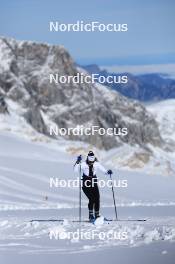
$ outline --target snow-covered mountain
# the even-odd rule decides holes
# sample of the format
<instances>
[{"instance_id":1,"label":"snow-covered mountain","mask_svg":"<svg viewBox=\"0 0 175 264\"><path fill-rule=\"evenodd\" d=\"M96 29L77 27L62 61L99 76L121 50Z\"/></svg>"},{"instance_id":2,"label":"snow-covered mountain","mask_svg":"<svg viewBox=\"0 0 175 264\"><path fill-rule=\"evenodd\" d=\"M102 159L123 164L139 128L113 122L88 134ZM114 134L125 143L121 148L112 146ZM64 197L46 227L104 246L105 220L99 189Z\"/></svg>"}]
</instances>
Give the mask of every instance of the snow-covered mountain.
<instances>
[{"instance_id":1,"label":"snow-covered mountain","mask_svg":"<svg viewBox=\"0 0 175 264\"><path fill-rule=\"evenodd\" d=\"M174 148L160 133L162 130L159 124L160 119L155 120L156 116L154 111L150 111L151 106L147 109L138 102L130 100L120 94L101 85L79 84L49 84L49 73L57 73L60 75L74 75L80 72L86 74L84 70L75 66L72 59L67 51L63 47L33 42L22 42L12 39L0 38L0 120L1 122L0 129L4 131L10 131L22 137L35 141L53 142L48 132L50 124L55 124L59 127L63 127L67 128L82 125L88 127L95 125L106 128L111 127L127 127L128 131L128 135L123 137L105 136L101 136L97 134L93 136L67 136L63 138L58 137L57 143L53 143L57 146L68 140L69 148L74 153L85 152L89 149L94 148L102 160L108 158L108 162L117 168L121 168L135 170L145 170L149 173L153 173L167 175L173 175L174 171L173 158Z\"/></svg>"},{"instance_id":2,"label":"snow-covered mountain","mask_svg":"<svg viewBox=\"0 0 175 264\"><path fill-rule=\"evenodd\" d=\"M48 135L49 128L49 124L56 124L60 128L66 128L75 127L80 124L86 127L97 126L105 128L128 128L128 135L119 137L95 134L94 136L77 136L71 135L66 137L67 139L76 140L87 142L101 149L110 149L121 145L125 143L131 145L138 145L144 148L149 144L153 146L160 146L163 144L156 121L143 105L135 101L130 100L118 93L100 85L82 84L57 84L49 82L49 73L69 76L67 75L75 76L81 69L77 68L68 52L61 46L55 46L41 43L29 42L22 42L12 39L0 38L0 93L5 95L5 100L10 99L18 105L21 110L19 115L24 117L25 119L34 129L43 134Z\"/></svg>"},{"instance_id":3,"label":"snow-covered mountain","mask_svg":"<svg viewBox=\"0 0 175 264\"><path fill-rule=\"evenodd\" d=\"M148 110L138 102L129 100L118 93L99 85L50 85L48 79L48 73L55 72L61 74L74 74L82 70L75 67L70 56L63 47L31 42L19 42L11 39L1 38L0 43L0 214L0 247L1 251L0 262L5 263L58 263L78 263L88 261L89 253L95 260L98 253L101 257L101 263L104 263L106 250L110 250L114 257L111 263L116 263L116 256L123 264L122 256L130 254L130 258L145 250L145 244L151 244L151 253L155 256L154 250L157 249L157 243L164 241L169 249L175 240L174 213L175 200L174 195L175 177L160 177L160 175L175 175L175 152L170 147L166 137L167 131L160 135L163 117L159 119L162 106L148 106ZM73 171L73 165L78 154L82 154L85 160L88 151L92 148L106 169L111 168L114 172L113 177L116 182L127 180L127 188L116 187L115 191L118 214L121 222L102 223L95 225L84 223L71 222L78 219L79 191L77 187L63 188L50 186L50 178L57 178L66 182L78 179L79 175L75 175ZM89 125L95 124L105 127L117 126L128 127L129 133L128 137L118 140L114 137L110 137L56 138L48 137L48 130L49 124L56 124L60 127L70 127L78 124ZM125 232L127 236L126 240L118 239L61 239L50 239L50 234L75 233L79 230L90 233L97 232L105 234L112 232L120 233ZM111 188L100 188L101 198L101 214L114 218L114 212ZM82 193L82 218L87 219L87 199ZM162 254L162 259L166 255L165 244L160 247ZM108 176L99 173L99 180L109 180ZM126 221L131 219L146 218L147 222L135 221ZM48 222L51 218L65 220L60 222ZM34 221L30 223L30 219L45 219L45 222ZM131 247L138 249L136 254L130 251ZM167 115L172 122L172 114ZM151 172L155 177L146 174Z\"/></svg>"},{"instance_id":4,"label":"snow-covered mountain","mask_svg":"<svg viewBox=\"0 0 175 264\"><path fill-rule=\"evenodd\" d=\"M175 99L170 99L168 100L162 101L157 103L153 103L146 108L154 115L154 116L159 125L159 129L162 137L163 137L163 139L172 144L175 146L174 143L175 145Z\"/></svg>"}]
</instances>

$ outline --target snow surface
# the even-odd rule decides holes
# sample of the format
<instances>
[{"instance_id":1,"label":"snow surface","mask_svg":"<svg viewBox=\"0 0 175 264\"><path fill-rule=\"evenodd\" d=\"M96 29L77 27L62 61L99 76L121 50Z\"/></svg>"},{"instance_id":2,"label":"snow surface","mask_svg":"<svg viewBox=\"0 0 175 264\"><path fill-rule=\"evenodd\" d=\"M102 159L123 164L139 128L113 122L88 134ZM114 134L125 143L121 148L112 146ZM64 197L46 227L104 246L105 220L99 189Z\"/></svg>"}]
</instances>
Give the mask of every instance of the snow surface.
<instances>
[{"instance_id":1,"label":"snow surface","mask_svg":"<svg viewBox=\"0 0 175 264\"><path fill-rule=\"evenodd\" d=\"M168 99L170 100L161 101L157 103L153 103L153 104L147 106L147 110L148 110L153 114L159 125L160 130L162 135L164 139L168 140L172 139L171 140L175 142L175 99Z\"/></svg>"},{"instance_id":2,"label":"snow surface","mask_svg":"<svg viewBox=\"0 0 175 264\"><path fill-rule=\"evenodd\" d=\"M73 164L75 159L75 155L70 155L62 147L55 148L51 144L43 142L38 143L13 135L9 132L0 132L0 199L1 203L0 210L1 214L0 219L0 249L5 263L11 263L8 254L15 254L15 259L19 255L31 256L33 255L42 257L42 262L45 263L45 255L50 256L69 254L75 254L79 257L81 253L92 254L105 250L108 254L108 249L124 247L129 248L140 247L155 243L164 241L166 243L175 242L175 215L174 211L175 203L175 177L170 177L166 178L158 176L149 176L145 174L137 172L131 172L120 170L114 172L114 177L118 179L128 179L128 188L115 188L117 206L120 219L146 218L147 222L104 222L100 220L96 225L88 223L72 223L72 219L78 220L78 189L74 188L70 189L66 188L50 188L49 183L49 177L58 177L62 179L73 179L77 176L73 173ZM103 233L114 232L120 236L124 233L128 234L125 239L101 239L97 238L89 240L72 237L69 239L57 239L49 234L56 232L57 235L61 233L67 234L80 231L84 233L89 232ZM107 188L101 189L101 202L102 206L101 213L110 218L114 218L114 212L111 189ZM82 208L83 212L82 218L87 220L87 200L83 194ZM29 223L33 219L66 219L62 222L40 222L36 221ZM162 257L166 255L163 248L160 253ZM99 174L99 179L105 179L106 176Z\"/></svg>"},{"instance_id":3,"label":"snow surface","mask_svg":"<svg viewBox=\"0 0 175 264\"><path fill-rule=\"evenodd\" d=\"M78 220L78 188L50 188L50 177L68 180L76 179L78 175L73 174L73 166L77 154L82 153L84 158L90 146L80 142L74 142L62 140L57 141L49 139L45 136L38 133L21 117L22 109L16 104L8 100L10 115L0 115L0 235L0 262L4 264L18 263L58 263L58 258L61 263L77 263L81 262L88 263L91 256L99 262L104 263L110 259L110 263L116 263L117 259L121 263L146 263L155 263L155 259L162 264L167 263L174 264L175 220L175 178L173 173L166 177L161 176L166 170L165 161L174 163L174 153L169 153L157 148L153 148L154 155L146 166L141 164L140 169L132 169L124 163L141 150L137 146L133 147L124 146L107 152L96 150L97 155L107 169L111 167L114 172L113 176L114 180L127 180L128 188L115 188L116 201L119 219L147 219L146 222L123 221L110 223L99 220L95 225L88 223L76 223L71 220ZM74 237L70 239L50 239L50 234L72 233L76 234L77 230L84 233L88 232L92 234L94 232L101 233L115 232L120 235L127 233L126 239L97 239L85 240ZM107 187L100 189L101 197L101 214L109 218L115 218L111 189ZM87 219L87 199L82 193L82 218ZM29 222L33 219L63 219L63 222ZM107 180L107 176L99 173L99 179ZM158 113L160 108L148 106ZM145 256L144 252L148 252L149 262ZM173 115L168 114L170 121ZM160 125L163 119L158 119ZM161 164L155 166L156 162Z\"/></svg>"}]
</instances>

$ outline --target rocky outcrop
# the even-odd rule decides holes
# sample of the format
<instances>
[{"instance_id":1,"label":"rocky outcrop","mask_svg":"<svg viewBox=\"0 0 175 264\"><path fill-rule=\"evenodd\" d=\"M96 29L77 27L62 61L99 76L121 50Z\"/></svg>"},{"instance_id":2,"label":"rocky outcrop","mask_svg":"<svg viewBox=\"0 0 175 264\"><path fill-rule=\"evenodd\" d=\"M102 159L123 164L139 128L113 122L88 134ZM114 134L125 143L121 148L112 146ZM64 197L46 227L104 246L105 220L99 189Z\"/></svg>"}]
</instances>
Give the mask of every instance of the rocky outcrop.
<instances>
[{"instance_id":1,"label":"rocky outcrop","mask_svg":"<svg viewBox=\"0 0 175 264\"><path fill-rule=\"evenodd\" d=\"M49 133L47 127L44 122L44 121L40 112L40 108L34 103L26 112L24 115L24 116L26 120L33 128L39 132L44 134L49 135Z\"/></svg>"},{"instance_id":2,"label":"rocky outcrop","mask_svg":"<svg viewBox=\"0 0 175 264\"><path fill-rule=\"evenodd\" d=\"M33 42L20 42L12 39L0 38L0 87L8 97L20 104L25 112L24 116L27 122L31 124L33 128L41 133L48 134L48 120L60 127L70 128L78 125L89 126L95 125L105 128L123 127L128 127L128 135L123 137L109 136L101 136L97 134L93 136L75 136L71 135L65 138L88 142L99 148L109 149L125 143L132 145L136 144L145 147L148 143L159 147L162 143L157 124L152 115L146 111L145 107L135 101L130 100L118 93L100 85L82 84L54 84L49 82L49 73L55 73L62 75L75 75L81 70L76 68L72 59L68 52L61 46L57 46L37 43ZM42 114L47 118L43 119Z\"/></svg>"}]
</instances>

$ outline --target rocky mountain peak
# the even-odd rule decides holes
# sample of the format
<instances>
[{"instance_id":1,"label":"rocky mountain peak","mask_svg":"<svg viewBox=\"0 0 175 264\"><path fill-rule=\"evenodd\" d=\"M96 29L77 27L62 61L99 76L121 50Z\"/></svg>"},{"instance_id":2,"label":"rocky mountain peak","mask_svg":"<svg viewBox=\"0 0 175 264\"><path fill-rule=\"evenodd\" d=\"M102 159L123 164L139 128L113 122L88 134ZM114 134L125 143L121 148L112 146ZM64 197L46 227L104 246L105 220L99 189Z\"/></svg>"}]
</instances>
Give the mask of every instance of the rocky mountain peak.
<instances>
[{"instance_id":1,"label":"rocky mountain peak","mask_svg":"<svg viewBox=\"0 0 175 264\"><path fill-rule=\"evenodd\" d=\"M94 135L96 136L75 136L71 135L65 138L70 139L84 141L94 145L99 148L109 149L125 143L132 145L137 144L143 147L149 144L160 146L162 141L157 124L152 115L146 111L145 107L139 103L128 99L117 92L98 84L60 84L50 83L49 78L49 73L55 73L60 75L73 76L82 70L77 68L68 52L62 46L58 46L25 41L17 41L12 39L0 38L0 88L8 99L9 97L20 105L24 111L23 115L26 120L35 129L40 132L48 135L49 127L49 123L56 124L59 128L63 127L67 128L82 125L86 127L95 125L107 129L108 127L115 128L120 127L122 128L127 127L128 131L128 135L123 137Z\"/></svg>"}]
</instances>

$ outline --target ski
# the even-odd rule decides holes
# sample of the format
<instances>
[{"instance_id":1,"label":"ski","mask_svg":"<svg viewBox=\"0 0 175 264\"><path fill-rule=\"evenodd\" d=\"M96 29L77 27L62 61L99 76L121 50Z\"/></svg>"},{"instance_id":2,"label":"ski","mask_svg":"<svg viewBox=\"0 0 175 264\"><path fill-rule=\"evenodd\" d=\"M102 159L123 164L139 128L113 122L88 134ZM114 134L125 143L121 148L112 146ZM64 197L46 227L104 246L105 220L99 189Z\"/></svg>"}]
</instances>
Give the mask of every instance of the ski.
<instances>
[{"instance_id":1,"label":"ski","mask_svg":"<svg viewBox=\"0 0 175 264\"><path fill-rule=\"evenodd\" d=\"M124 221L129 222L144 222L148 220L146 219L110 219L104 218L104 221L111 222L126 222Z\"/></svg>"},{"instance_id":2,"label":"ski","mask_svg":"<svg viewBox=\"0 0 175 264\"><path fill-rule=\"evenodd\" d=\"M144 222L148 220L146 219L110 219L104 218L104 222ZM66 220L62 219L34 219L30 220L30 223L37 222L58 222L62 223ZM68 220L68 222L77 223L90 223L95 224L95 219L94 221L84 220Z\"/></svg>"},{"instance_id":3,"label":"ski","mask_svg":"<svg viewBox=\"0 0 175 264\"><path fill-rule=\"evenodd\" d=\"M34 219L30 220L30 223L37 222L58 222L62 223L66 220L62 219ZM68 220L68 222L77 223L92 223L94 222L90 222L89 220L80 220L82 221L78 220Z\"/></svg>"}]
</instances>

